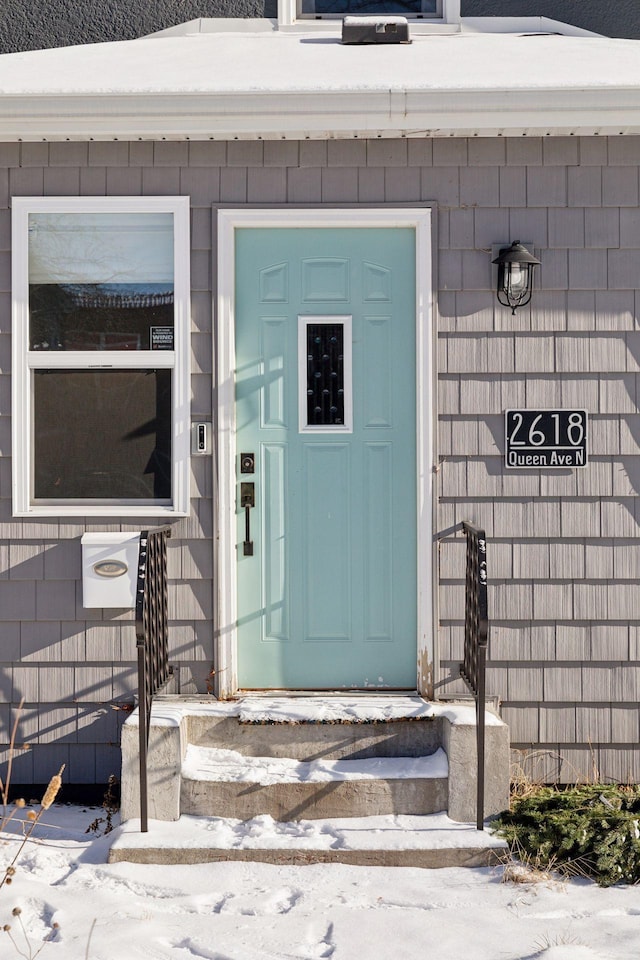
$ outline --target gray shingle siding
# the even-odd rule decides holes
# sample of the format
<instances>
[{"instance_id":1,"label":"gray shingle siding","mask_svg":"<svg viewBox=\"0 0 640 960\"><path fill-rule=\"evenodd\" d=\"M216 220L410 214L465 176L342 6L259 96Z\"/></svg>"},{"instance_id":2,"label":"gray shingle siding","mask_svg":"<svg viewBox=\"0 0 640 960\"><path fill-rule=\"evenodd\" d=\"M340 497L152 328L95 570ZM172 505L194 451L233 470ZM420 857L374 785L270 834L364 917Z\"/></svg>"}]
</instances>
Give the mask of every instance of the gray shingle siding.
<instances>
[{"instance_id":1,"label":"gray shingle siding","mask_svg":"<svg viewBox=\"0 0 640 960\"><path fill-rule=\"evenodd\" d=\"M6 144L0 150L0 514L0 724L6 741L13 709L26 697L19 739L31 747L16 758L15 781L44 781L65 761L72 782L101 782L118 769L119 728L135 686L135 637L131 612L83 609L80 578L80 535L87 529L141 529L135 522L12 519L10 501L9 380L9 195L188 193L192 204L192 417L212 416L212 297L216 281L211 247L213 203L362 203L435 201L438 205L438 527L442 530L466 518L485 526L489 539L491 640L488 690L501 699L516 750L543 747L546 774L570 780L596 763L604 776L639 779L640 603L636 586L640 564L640 418L637 411L640 346L637 281L640 256L639 172L640 138L622 139L581 138L491 141L466 140L333 142ZM214 656L214 545L213 467L210 457L192 462L192 509L190 517L174 522L169 557L172 662L178 665L182 692L205 691ZM552 406L587 406L591 415L590 464L586 470L552 473L503 470L503 410L510 406ZM440 548L439 694L464 692L456 673L461 656L463 543L460 536L445 538ZM532 305L513 316L497 304L492 287L490 245L515 238L531 242L543 263Z\"/></svg>"}]
</instances>

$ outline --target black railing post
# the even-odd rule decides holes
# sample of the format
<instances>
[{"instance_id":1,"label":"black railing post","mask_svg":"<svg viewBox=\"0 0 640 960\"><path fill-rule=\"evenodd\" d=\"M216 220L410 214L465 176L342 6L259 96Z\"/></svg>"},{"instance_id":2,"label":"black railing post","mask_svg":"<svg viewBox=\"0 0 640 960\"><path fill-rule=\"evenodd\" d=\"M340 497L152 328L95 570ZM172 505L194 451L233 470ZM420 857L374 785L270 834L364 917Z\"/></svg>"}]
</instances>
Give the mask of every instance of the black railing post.
<instances>
[{"instance_id":1,"label":"black railing post","mask_svg":"<svg viewBox=\"0 0 640 960\"><path fill-rule=\"evenodd\" d=\"M167 541L172 531L168 527L153 531L141 531L136 592L136 628L138 672L139 755L140 803L141 832L148 832L148 794L147 761L151 712L153 697L168 679L170 674L168 659L168 601L167 578Z\"/></svg>"},{"instance_id":2,"label":"black railing post","mask_svg":"<svg viewBox=\"0 0 640 960\"><path fill-rule=\"evenodd\" d=\"M461 675L474 694L476 702L477 762L477 786L476 825L478 830L484 830L484 797L485 759L486 659L489 631L487 592L486 532L467 521L463 521L462 525L466 535L467 549L465 599L465 623L464 658L461 668Z\"/></svg>"},{"instance_id":3,"label":"black railing post","mask_svg":"<svg viewBox=\"0 0 640 960\"><path fill-rule=\"evenodd\" d=\"M147 700L146 693L147 675L145 657L144 602L146 575L148 538L149 532L146 530L141 532L140 539L136 596L136 628L138 679L139 759L140 811L141 831L148 832L147 761L147 749L148 743L146 705Z\"/></svg>"}]
</instances>

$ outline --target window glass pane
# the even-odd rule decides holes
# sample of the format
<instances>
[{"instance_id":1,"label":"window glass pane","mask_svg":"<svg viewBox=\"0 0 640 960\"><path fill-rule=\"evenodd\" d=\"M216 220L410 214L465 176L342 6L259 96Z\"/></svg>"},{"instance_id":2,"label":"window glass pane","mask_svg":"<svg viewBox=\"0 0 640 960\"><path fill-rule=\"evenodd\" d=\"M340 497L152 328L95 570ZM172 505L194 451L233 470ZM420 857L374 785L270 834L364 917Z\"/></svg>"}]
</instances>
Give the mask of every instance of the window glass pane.
<instances>
[{"instance_id":1,"label":"window glass pane","mask_svg":"<svg viewBox=\"0 0 640 960\"><path fill-rule=\"evenodd\" d=\"M108 213L35 213L29 215L29 274L30 350L128 350L173 349L174 284L173 267L173 215L169 213L112 214Z\"/></svg>"},{"instance_id":2,"label":"window glass pane","mask_svg":"<svg viewBox=\"0 0 640 960\"><path fill-rule=\"evenodd\" d=\"M40 500L169 500L171 496L171 441L172 427L171 370L94 370L34 370L34 496Z\"/></svg>"},{"instance_id":3,"label":"window glass pane","mask_svg":"<svg viewBox=\"0 0 640 960\"><path fill-rule=\"evenodd\" d=\"M439 0L300 0L301 15L312 15L341 16L345 15L362 16L378 14L433 17L440 15L441 5Z\"/></svg>"}]
</instances>

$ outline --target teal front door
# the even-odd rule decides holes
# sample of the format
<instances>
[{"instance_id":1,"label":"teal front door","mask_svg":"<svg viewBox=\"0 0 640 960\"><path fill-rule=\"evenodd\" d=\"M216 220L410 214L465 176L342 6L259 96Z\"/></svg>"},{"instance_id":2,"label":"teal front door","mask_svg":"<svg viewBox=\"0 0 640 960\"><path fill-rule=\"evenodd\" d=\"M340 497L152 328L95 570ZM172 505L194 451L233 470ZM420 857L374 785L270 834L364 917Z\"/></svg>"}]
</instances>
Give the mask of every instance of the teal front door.
<instances>
[{"instance_id":1,"label":"teal front door","mask_svg":"<svg viewBox=\"0 0 640 960\"><path fill-rule=\"evenodd\" d=\"M240 689L359 690L416 689L417 602L416 597L416 277L415 231L410 228L282 228L238 228L235 252L237 518L238 676Z\"/></svg>"}]
</instances>

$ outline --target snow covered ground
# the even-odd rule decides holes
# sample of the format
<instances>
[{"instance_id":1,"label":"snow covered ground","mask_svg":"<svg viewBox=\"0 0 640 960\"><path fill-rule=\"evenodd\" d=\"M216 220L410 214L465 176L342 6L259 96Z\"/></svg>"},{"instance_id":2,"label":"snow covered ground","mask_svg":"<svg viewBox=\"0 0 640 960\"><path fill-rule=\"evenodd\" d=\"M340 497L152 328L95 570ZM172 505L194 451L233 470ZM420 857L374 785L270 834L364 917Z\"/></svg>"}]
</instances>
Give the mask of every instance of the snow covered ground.
<instances>
[{"instance_id":1,"label":"snow covered ground","mask_svg":"<svg viewBox=\"0 0 640 960\"><path fill-rule=\"evenodd\" d=\"M336 864L287 867L247 863L224 863L164 867L123 863L106 864L110 838L87 835L85 829L103 810L56 806L45 815L48 826L38 827L39 839L26 845L11 885L0 888L0 959L7 960L19 956L2 926L8 923L23 956L33 958L41 945L40 960L220 960L484 960L636 960L640 955L640 887L601 889L588 881L550 881L529 885L502 883L502 868L424 870L409 868L354 867ZM4 835L0 841L0 869L11 859L18 839ZM29 940L28 946L19 927L22 921ZM42 945L56 923L53 940ZM20 917L11 916L15 906L21 909Z\"/></svg>"}]
</instances>

